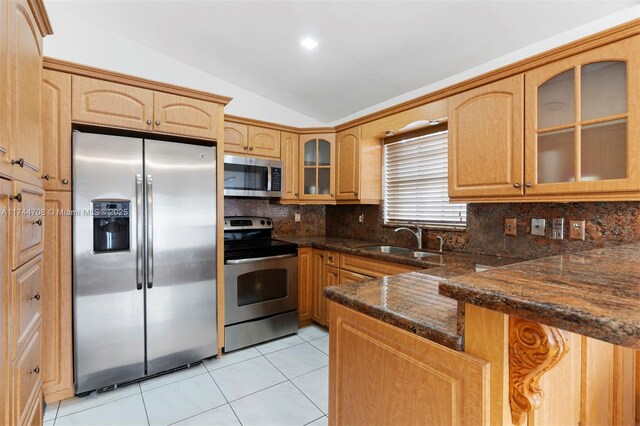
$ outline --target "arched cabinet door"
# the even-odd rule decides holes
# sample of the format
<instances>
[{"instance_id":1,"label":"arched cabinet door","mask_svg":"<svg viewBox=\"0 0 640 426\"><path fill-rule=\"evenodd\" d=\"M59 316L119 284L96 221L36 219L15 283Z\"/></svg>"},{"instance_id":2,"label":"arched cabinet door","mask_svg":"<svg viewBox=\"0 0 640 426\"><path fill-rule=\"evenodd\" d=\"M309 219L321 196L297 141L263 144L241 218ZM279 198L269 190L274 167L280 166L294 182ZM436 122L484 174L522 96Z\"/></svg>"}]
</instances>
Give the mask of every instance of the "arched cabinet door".
<instances>
[{"instance_id":1,"label":"arched cabinet door","mask_svg":"<svg viewBox=\"0 0 640 426\"><path fill-rule=\"evenodd\" d=\"M335 201L335 134L321 134L317 135L300 135L300 151L299 155L300 159L299 168L300 172L299 191L299 199L309 201Z\"/></svg>"},{"instance_id":2,"label":"arched cabinet door","mask_svg":"<svg viewBox=\"0 0 640 426\"><path fill-rule=\"evenodd\" d=\"M43 159L41 177L44 188L48 191L71 191L71 75L55 71L44 69L43 74L41 103L42 107L42 121Z\"/></svg>"},{"instance_id":3,"label":"arched cabinet door","mask_svg":"<svg viewBox=\"0 0 640 426\"><path fill-rule=\"evenodd\" d=\"M158 132L209 139L215 139L217 134L218 117L222 108L220 105L200 100L159 92L154 92L154 114L153 131Z\"/></svg>"},{"instance_id":4,"label":"arched cabinet door","mask_svg":"<svg viewBox=\"0 0 640 426\"><path fill-rule=\"evenodd\" d=\"M224 149L225 153L246 153L248 149L248 125L233 122L225 121L224 128Z\"/></svg>"},{"instance_id":5,"label":"arched cabinet door","mask_svg":"<svg viewBox=\"0 0 640 426\"><path fill-rule=\"evenodd\" d=\"M74 75L72 79L72 120L76 122L148 131L153 130L153 91L116 83Z\"/></svg>"},{"instance_id":6,"label":"arched cabinet door","mask_svg":"<svg viewBox=\"0 0 640 426\"><path fill-rule=\"evenodd\" d=\"M559 61L526 73L525 182L527 195L550 195L614 193L640 190L640 168L637 160L640 156L639 124L640 116L639 100L640 96L640 37L637 36Z\"/></svg>"},{"instance_id":7,"label":"arched cabinet door","mask_svg":"<svg viewBox=\"0 0 640 426\"><path fill-rule=\"evenodd\" d=\"M336 200L360 200L360 161L362 156L360 146L360 126L337 133L337 145L336 147L337 155Z\"/></svg>"},{"instance_id":8,"label":"arched cabinet door","mask_svg":"<svg viewBox=\"0 0 640 426\"><path fill-rule=\"evenodd\" d=\"M524 88L523 75L519 74L454 96L449 101L448 146L449 196L453 199L492 197L518 197L523 195L523 125L524 105L523 92Z\"/></svg>"}]
</instances>

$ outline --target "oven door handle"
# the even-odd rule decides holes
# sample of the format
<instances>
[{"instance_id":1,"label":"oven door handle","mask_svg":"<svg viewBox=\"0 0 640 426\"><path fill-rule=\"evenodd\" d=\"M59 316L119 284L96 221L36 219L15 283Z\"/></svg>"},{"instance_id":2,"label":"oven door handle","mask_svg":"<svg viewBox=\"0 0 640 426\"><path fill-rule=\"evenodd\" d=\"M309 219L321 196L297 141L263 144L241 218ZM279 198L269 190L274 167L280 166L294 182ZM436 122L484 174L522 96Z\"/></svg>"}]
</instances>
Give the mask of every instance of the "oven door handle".
<instances>
[{"instance_id":1,"label":"oven door handle","mask_svg":"<svg viewBox=\"0 0 640 426\"><path fill-rule=\"evenodd\" d=\"M225 264L244 264L270 260L281 259L296 257L298 254L286 254L282 255L263 257L257 258L239 259L227 260Z\"/></svg>"}]
</instances>

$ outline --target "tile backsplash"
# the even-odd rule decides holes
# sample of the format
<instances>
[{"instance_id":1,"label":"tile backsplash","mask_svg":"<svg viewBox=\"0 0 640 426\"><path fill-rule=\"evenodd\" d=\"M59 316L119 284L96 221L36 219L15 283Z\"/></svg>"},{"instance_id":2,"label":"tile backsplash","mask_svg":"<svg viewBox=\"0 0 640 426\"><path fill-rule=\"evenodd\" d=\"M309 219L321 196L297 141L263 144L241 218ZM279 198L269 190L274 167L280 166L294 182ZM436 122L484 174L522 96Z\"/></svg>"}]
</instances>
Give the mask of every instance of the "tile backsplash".
<instances>
[{"instance_id":1,"label":"tile backsplash","mask_svg":"<svg viewBox=\"0 0 640 426\"><path fill-rule=\"evenodd\" d=\"M296 205L284 205L273 203L268 199L224 197L224 212L225 216L237 215L256 216L263 216L272 218L274 225L273 237L284 236L316 236L325 234L325 206L319 205L298 206ZM301 213L301 223L295 223L294 219L294 213Z\"/></svg>"},{"instance_id":2,"label":"tile backsplash","mask_svg":"<svg viewBox=\"0 0 640 426\"><path fill-rule=\"evenodd\" d=\"M437 236L442 236L445 240L445 250L494 255L528 259L640 241L640 202L605 202L601 203L516 203L494 204L468 204L468 222L466 231L453 231L431 230L426 233L426 243L428 248L438 248ZM392 244L411 245L415 246L415 238L407 232L394 233L393 228L382 225L382 206L326 206L326 235L380 241ZM568 220L586 220L586 241L574 241L566 239ZM565 240L551 240L551 218L565 218ZM547 219L546 237L530 236L531 218ZM503 218L517 218L517 237L506 237L503 233ZM358 214L364 214L364 224L358 224Z\"/></svg>"}]
</instances>

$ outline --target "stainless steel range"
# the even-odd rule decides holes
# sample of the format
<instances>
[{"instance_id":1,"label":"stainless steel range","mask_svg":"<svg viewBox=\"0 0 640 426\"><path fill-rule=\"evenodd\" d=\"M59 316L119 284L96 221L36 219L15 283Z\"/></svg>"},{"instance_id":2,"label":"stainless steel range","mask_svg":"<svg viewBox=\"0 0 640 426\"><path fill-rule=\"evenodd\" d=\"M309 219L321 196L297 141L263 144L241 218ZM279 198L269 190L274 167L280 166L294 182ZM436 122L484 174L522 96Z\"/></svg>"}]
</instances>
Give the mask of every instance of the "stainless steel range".
<instances>
[{"instance_id":1,"label":"stainless steel range","mask_svg":"<svg viewBox=\"0 0 640 426\"><path fill-rule=\"evenodd\" d=\"M224 227L225 321L225 352L230 351L297 332L298 328L297 245L270 238L274 227L270 218L258 217L230 216L225 218Z\"/></svg>"}]
</instances>

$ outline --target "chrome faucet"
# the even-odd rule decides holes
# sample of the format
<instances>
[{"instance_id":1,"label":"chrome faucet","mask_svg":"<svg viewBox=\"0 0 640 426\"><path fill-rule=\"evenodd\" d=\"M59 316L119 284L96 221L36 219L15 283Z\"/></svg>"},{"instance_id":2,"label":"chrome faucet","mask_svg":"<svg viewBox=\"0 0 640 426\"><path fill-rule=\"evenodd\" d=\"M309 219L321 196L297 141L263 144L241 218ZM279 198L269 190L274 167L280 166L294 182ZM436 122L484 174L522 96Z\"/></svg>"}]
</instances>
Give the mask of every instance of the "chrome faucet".
<instances>
[{"instance_id":1,"label":"chrome faucet","mask_svg":"<svg viewBox=\"0 0 640 426\"><path fill-rule=\"evenodd\" d=\"M415 224L417 225L413 225L416 227L416 231L413 230L407 227L401 227L394 229L394 232L397 232L403 230L411 232L416 238L417 240L418 249L422 251L422 232L424 228L425 230L425 226Z\"/></svg>"}]
</instances>

